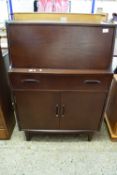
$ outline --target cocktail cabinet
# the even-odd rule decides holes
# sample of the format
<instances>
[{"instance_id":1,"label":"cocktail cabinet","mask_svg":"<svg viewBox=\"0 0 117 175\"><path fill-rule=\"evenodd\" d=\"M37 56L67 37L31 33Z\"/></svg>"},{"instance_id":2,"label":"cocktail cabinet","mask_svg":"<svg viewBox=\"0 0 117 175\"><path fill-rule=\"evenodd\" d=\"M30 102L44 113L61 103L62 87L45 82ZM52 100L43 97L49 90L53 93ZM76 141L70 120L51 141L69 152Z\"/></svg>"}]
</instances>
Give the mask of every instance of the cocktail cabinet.
<instances>
[{"instance_id":1,"label":"cocktail cabinet","mask_svg":"<svg viewBox=\"0 0 117 175\"><path fill-rule=\"evenodd\" d=\"M85 24L61 22L60 23L50 22L15 22L7 22L7 30L9 49L9 57L10 61L9 74L9 78L15 101L17 118L19 129L25 131L27 140L30 140L32 136L36 133L84 133L88 134L88 139L91 140L92 135L95 131L99 131L100 129L103 118L103 114L105 107L106 101L112 78L111 66L115 32L115 25L97 24Z\"/></svg>"}]
</instances>

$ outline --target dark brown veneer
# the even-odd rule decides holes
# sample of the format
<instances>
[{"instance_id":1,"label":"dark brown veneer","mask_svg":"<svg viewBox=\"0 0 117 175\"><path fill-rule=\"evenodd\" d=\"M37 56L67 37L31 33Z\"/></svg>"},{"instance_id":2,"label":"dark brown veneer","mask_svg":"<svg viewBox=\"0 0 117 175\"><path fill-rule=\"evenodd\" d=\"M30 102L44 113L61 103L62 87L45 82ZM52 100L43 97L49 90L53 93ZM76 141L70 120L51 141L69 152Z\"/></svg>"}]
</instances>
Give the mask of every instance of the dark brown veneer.
<instances>
[{"instance_id":1,"label":"dark brown veneer","mask_svg":"<svg viewBox=\"0 0 117 175\"><path fill-rule=\"evenodd\" d=\"M93 132L99 131L102 122L104 110L108 93L112 78L112 73L110 69L112 60L112 56L115 30L115 25L93 24L58 23L16 22L11 23L7 23L7 28L9 48L9 53L11 65L11 69L9 69L9 77L11 85L16 101L16 109L19 127L19 129L25 131L27 140L30 140L31 136L35 133L87 133L90 141Z\"/></svg>"}]
</instances>

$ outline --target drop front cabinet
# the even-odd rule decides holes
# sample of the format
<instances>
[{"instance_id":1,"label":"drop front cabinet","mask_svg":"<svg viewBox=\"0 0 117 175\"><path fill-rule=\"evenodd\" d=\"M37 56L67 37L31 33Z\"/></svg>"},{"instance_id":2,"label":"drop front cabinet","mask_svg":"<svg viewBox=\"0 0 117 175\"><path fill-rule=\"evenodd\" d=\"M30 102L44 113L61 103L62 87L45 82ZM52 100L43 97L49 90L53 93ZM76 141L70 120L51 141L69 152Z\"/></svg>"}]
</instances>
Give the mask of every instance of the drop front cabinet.
<instances>
[{"instance_id":1,"label":"drop front cabinet","mask_svg":"<svg viewBox=\"0 0 117 175\"><path fill-rule=\"evenodd\" d=\"M16 22L7 22L7 28L10 62L9 77L15 100L17 116L19 127L19 129L25 131L27 140L30 140L31 136L36 133L87 133L90 141L92 133L99 130L103 119L103 114L109 89L112 78L112 73L110 69L111 64L115 30L115 26L111 25L93 24L57 23Z\"/></svg>"}]
</instances>

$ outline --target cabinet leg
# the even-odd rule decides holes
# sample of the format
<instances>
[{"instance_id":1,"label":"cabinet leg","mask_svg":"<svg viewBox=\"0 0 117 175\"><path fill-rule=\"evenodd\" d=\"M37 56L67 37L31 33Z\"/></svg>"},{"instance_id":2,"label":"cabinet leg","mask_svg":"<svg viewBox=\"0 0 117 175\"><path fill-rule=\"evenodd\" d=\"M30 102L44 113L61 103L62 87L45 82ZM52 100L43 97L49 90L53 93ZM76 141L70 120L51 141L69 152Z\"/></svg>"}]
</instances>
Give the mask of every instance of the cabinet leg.
<instances>
[{"instance_id":1,"label":"cabinet leg","mask_svg":"<svg viewBox=\"0 0 117 175\"><path fill-rule=\"evenodd\" d=\"M29 141L31 140L31 136L30 132L25 131L26 140Z\"/></svg>"},{"instance_id":2,"label":"cabinet leg","mask_svg":"<svg viewBox=\"0 0 117 175\"><path fill-rule=\"evenodd\" d=\"M93 136L93 133L89 133L91 134L88 134L88 141L91 141Z\"/></svg>"}]
</instances>

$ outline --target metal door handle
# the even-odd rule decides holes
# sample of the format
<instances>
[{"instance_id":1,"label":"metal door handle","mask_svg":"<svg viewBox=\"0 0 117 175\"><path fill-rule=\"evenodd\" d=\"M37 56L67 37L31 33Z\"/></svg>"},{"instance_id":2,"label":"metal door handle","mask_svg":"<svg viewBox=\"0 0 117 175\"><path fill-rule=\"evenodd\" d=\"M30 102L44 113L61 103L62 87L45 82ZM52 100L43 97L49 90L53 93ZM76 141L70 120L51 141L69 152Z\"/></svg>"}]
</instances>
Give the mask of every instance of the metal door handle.
<instances>
[{"instance_id":1,"label":"metal door handle","mask_svg":"<svg viewBox=\"0 0 117 175\"><path fill-rule=\"evenodd\" d=\"M99 80L85 80L84 83L87 84L100 84L102 82Z\"/></svg>"},{"instance_id":2,"label":"metal door handle","mask_svg":"<svg viewBox=\"0 0 117 175\"><path fill-rule=\"evenodd\" d=\"M24 83L40 83L40 81L36 79L22 79L21 82Z\"/></svg>"},{"instance_id":3,"label":"metal door handle","mask_svg":"<svg viewBox=\"0 0 117 175\"><path fill-rule=\"evenodd\" d=\"M63 103L61 111L61 117L64 117L65 111L65 105Z\"/></svg>"},{"instance_id":4,"label":"metal door handle","mask_svg":"<svg viewBox=\"0 0 117 175\"><path fill-rule=\"evenodd\" d=\"M56 104L56 116L58 119L59 115L59 106L60 105Z\"/></svg>"}]
</instances>

